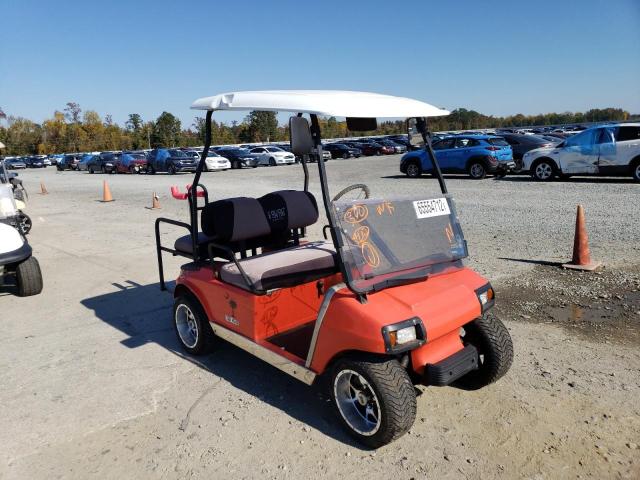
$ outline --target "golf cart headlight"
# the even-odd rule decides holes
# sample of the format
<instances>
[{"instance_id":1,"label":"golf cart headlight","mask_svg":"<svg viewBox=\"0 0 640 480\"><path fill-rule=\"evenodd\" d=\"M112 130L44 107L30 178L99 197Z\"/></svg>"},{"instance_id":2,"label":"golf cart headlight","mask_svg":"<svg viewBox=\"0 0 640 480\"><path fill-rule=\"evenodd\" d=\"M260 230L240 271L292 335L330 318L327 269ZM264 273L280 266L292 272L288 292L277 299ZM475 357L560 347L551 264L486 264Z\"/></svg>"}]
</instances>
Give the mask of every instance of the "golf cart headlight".
<instances>
[{"instance_id":1,"label":"golf cart headlight","mask_svg":"<svg viewBox=\"0 0 640 480\"><path fill-rule=\"evenodd\" d=\"M489 283L475 291L478 298L481 308L482 313L493 307L495 299L495 293L491 285Z\"/></svg>"},{"instance_id":2,"label":"golf cart headlight","mask_svg":"<svg viewBox=\"0 0 640 480\"><path fill-rule=\"evenodd\" d=\"M415 317L395 324L386 326L382 328L382 333L385 345L385 351L393 353L398 353L415 348L425 343L426 339L426 333L421 318Z\"/></svg>"}]
</instances>

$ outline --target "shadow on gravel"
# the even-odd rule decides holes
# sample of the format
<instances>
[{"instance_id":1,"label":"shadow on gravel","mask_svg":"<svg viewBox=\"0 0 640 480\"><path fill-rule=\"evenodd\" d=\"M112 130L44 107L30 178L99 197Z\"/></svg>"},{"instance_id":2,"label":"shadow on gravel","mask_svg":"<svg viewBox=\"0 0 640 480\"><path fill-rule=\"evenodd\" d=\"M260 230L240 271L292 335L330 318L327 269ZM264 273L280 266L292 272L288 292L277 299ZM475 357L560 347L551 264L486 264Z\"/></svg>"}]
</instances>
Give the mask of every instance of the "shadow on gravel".
<instances>
[{"instance_id":1,"label":"shadow on gravel","mask_svg":"<svg viewBox=\"0 0 640 480\"><path fill-rule=\"evenodd\" d=\"M0 278L0 297L9 296L17 296L18 293L17 286L15 279L15 275L11 274L7 274Z\"/></svg>"},{"instance_id":2,"label":"shadow on gravel","mask_svg":"<svg viewBox=\"0 0 640 480\"><path fill-rule=\"evenodd\" d=\"M630 177L620 177L616 178L610 177L597 177L580 177L560 178L556 178L550 183L564 183L587 184L595 183L604 184L632 184L636 183L634 179ZM500 179L501 181L520 182L538 183L528 175L510 175Z\"/></svg>"},{"instance_id":3,"label":"shadow on gravel","mask_svg":"<svg viewBox=\"0 0 640 480\"><path fill-rule=\"evenodd\" d=\"M498 259L521 263L540 265L548 266L561 267L562 263L558 262L553 262L542 260L526 259L522 259L503 257L498 257Z\"/></svg>"},{"instance_id":4,"label":"shadow on gravel","mask_svg":"<svg viewBox=\"0 0 640 480\"><path fill-rule=\"evenodd\" d=\"M157 344L183 359L225 380L235 387L279 409L299 421L345 444L363 449L362 445L355 443L341 427L335 415L329 397L323 393L323 383L310 387L221 339L212 354L200 357L192 357L184 353L175 335L171 321L173 299L170 293L160 291L159 284L141 285L128 280L125 285L114 283L118 291L82 300L82 305L94 312L96 317L127 335L121 343L129 348L135 348L150 343ZM168 289L173 290L174 282L167 282Z\"/></svg>"}]
</instances>

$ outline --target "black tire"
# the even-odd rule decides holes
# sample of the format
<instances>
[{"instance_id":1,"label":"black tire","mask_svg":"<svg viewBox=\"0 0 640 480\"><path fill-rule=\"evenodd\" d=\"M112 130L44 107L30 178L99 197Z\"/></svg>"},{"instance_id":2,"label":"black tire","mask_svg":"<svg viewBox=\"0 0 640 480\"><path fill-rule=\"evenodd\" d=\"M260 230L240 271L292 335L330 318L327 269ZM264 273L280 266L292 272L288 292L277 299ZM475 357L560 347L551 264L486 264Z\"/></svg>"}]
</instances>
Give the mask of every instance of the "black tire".
<instances>
[{"instance_id":1,"label":"black tire","mask_svg":"<svg viewBox=\"0 0 640 480\"><path fill-rule=\"evenodd\" d=\"M36 258L32 256L17 265L16 270L16 281L19 296L23 297L35 295L41 293L43 286L42 276L39 264Z\"/></svg>"},{"instance_id":2,"label":"black tire","mask_svg":"<svg viewBox=\"0 0 640 480\"><path fill-rule=\"evenodd\" d=\"M277 164L274 158L270 158L269 161L269 165L272 166L277 166Z\"/></svg>"},{"instance_id":3,"label":"black tire","mask_svg":"<svg viewBox=\"0 0 640 480\"><path fill-rule=\"evenodd\" d=\"M635 159L631 164L631 173L633 178L636 182L640 182L640 159Z\"/></svg>"},{"instance_id":4,"label":"black tire","mask_svg":"<svg viewBox=\"0 0 640 480\"><path fill-rule=\"evenodd\" d=\"M177 297L174 302L173 315L173 325L177 338L184 350L193 355L201 355L209 353L212 349L214 345L215 336L203 308L195 297L188 292ZM182 315L187 313L185 308L193 314L193 325L197 330L197 334L193 343L189 343L187 337L182 338L186 331L181 336L181 331L178 325L181 323Z\"/></svg>"},{"instance_id":5,"label":"black tire","mask_svg":"<svg viewBox=\"0 0 640 480\"><path fill-rule=\"evenodd\" d=\"M240 162L238 161L233 161L232 164L232 169L237 169L241 168L240 166Z\"/></svg>"},{"instance_id":6,"label":"black tire","mask_svg":"<svg viewBox=\"0 0 640 480\"><path fill-rule=\"evenodd\" d=\"M375 153L376 156L381 156L381 154L382 154L380 150L376 150Z\"/></svg>"},{"instance_id":7,"label":"black tire","mask_svg":"<svg viewBox=\"0 0 640 480\"><path fill-rule=\"evenodd\" d=\"M423 174L422 169L419 163L415 161L411 161L413 162L408 163L406 169L406 175L410 178L418 178Z\"/></svg>"},{"instance_id":8,"label":"black tire","mask_svg":"<svg viewBox=\"0 0 640 480\"><path fill-rule=\"evenodd\" d=\"M106 171L106 167L103 165L100 170L101 170L102 175L103 174L106 174L107 173Z\"/></svg>"},{"instance_id":9,"label":"black tire","mask_svg":"<svg viewBox=\"0 0 640 480\"><path fill-rule=\"evenodd\" d=\"M347 153L343 153L342 156L343 159L347 159L349 158L349 154Z\"/></svg>"},{"instance_id":10,"label":"black tire","mask_svg":"<svg viewBox=\"0 0 640 480\"><path fill-rule=\"evenodd\" d=\"M94 170L93 167L89 167L89 168L88 170L90 174L94 174Z\"/></svg>"},{"instance_id":11,"label":"black tire","mask_svg":"<svg viewBox=\"0 0 640 480\"><path fill-rule=\"evenodd\" d=\"M134 166L130 166L129 169L130 174L134 174L137 173Z\"/></svg>"},{"instance_id":12,"label":"black tire","mask_svg":"<svg viewBox=\"0 0 640 480\"><path fill-rule=\"evenodd\" d=\"M397 360L383 357L364 356L353 358L345 358L336 362L332 369L330 387L330 392L338 417L348 432L360 442L371 448L377 448L387 444L400 437L410 429L414 422L416 414L416 393L408 373ZM373 390L374 396L364 395L363 401L368 400L366 404L344 401L346 393L344 387L344 382L353 382L348 378L355 379L364 378L368 385L362 391ZM372 412L377 412L376 424L368 431L360 430L349 421L361 424L368 416L367 412L371 404ZM365 417L357 412L365 408ZM355 392L354 388L349 388L349 393Z\"/></svg>"},{"instance_id":13,"label":"black tire","mask_svg":"<svg viewBox=\"0 0 640 480\"><path fill-rule=\"evenodd\" d=\"M467 390L476 390L492 383L504 376L511 367L513 359L513 345L511 337L505 325L492 314L487 314L464 326L465 333L463 339L465 345L472 344L479 352L479 369L465 375L456 382L457 387Z\"/></svg>"},{"instance_id":14,"label":"black tire","mask_svg":"<svg viewBox=\"0 0 640 480\"><path fill-rule=\"evenodd\" d=\"M362 190L364 193L366 199L370 198L370 190L368 186L364 184L354 184L345 188L339 192L333 197L332 201L336 201L348 193L355 190Z\"/></svg>"},{"instance_id":15,"label":"black tire","mask_svg":"<svg viewBox=\"0 0 640 480\"><path fill-rule=\"evenodd\" d=\"M468 171L470 177L476 180L480 180L485 178L487 174L486 167L484 161L478 160L474 160L469 164Z\"/></svg>"},{"instance_id":16,"label":"black tire","mask_svg":"<svg viewBox=\"0 0 640 480\"><path fill-rule=\"evenodd\" d=\"M557 173L557 169L555 163L548 159L540 159L533 163L531 170L531 175L534 180L543 182L544 181L549 181L553 180Z\"/></svg>"},{"instance_id":17,"label":"black tire","mask_svg":"<svg viewBox=\"0 0 640 480\"><path fill-rule=\"evenodd\" d=\"M26 214L23 212L19 211L18 216L18 223L19 227L23 234L23 235L27 235L30 231L32 227L32 221L30 217Z\"/></svg>"},{"instance_id":18,"label":"black tire","mask_svg":"<svg viewBox=\"0 0 640 480\"><path fill-rule=\"evenodd\" d=\"M154 167L152 165L148 165L147 168L147 174L154 175L155 175L156 172Z\"/></svg>"},{"instance_id":19,"label":"black tire","mask_svg":"<svg viewBox=\"0 0 640 480\"><path fill-rule=\"evenodd\" d=\"M167 171L169 175L174 175L176 174L176 170L174 165L169 165Z\"/></svg>"}]
</instances>

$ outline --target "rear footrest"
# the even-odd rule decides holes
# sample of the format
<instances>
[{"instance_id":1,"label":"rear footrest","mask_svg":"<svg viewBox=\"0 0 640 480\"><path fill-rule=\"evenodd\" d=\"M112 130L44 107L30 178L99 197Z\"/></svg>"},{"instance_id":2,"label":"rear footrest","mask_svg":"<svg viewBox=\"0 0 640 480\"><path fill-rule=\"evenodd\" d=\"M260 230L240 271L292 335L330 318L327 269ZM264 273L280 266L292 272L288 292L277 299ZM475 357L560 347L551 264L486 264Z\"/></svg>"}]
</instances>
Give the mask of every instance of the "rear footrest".
<instances>
[{"instance_id":1,"label":"rear footrest","mask_svg":"<svg viewBox=\"0 0 640 480\"><path fill-rule=\"evenodd\" d=\"M472 345L467 345L466 347L445 359L435 364L426 364L424 374L424 381L425 385L444 386L449 385L464 375L471 371L479 368L477 349Z\"/></svg>"}]
</instances>

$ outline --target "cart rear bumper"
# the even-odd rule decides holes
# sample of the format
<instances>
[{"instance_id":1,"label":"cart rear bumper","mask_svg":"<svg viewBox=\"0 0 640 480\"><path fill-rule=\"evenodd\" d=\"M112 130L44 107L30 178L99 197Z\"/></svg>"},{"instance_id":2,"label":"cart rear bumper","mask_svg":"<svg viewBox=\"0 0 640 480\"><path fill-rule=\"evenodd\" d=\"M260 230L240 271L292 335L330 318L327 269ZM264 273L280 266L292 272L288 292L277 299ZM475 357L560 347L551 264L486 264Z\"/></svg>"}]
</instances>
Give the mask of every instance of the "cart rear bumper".
<instances>
[{"instance_id":1,"label":"cart rear bumper","mask_svg":"<svg viewBox=\"0 0 640 480\"><path fill-rule=\"evenodd\" d=\"M424 371L424 376L423 381L425 385L442 386L449 385L471 371L478 369L478 352L474 346L469 345L461 350L439 362L434 364L426 364Z\"/></svg>"}]
</instances>

